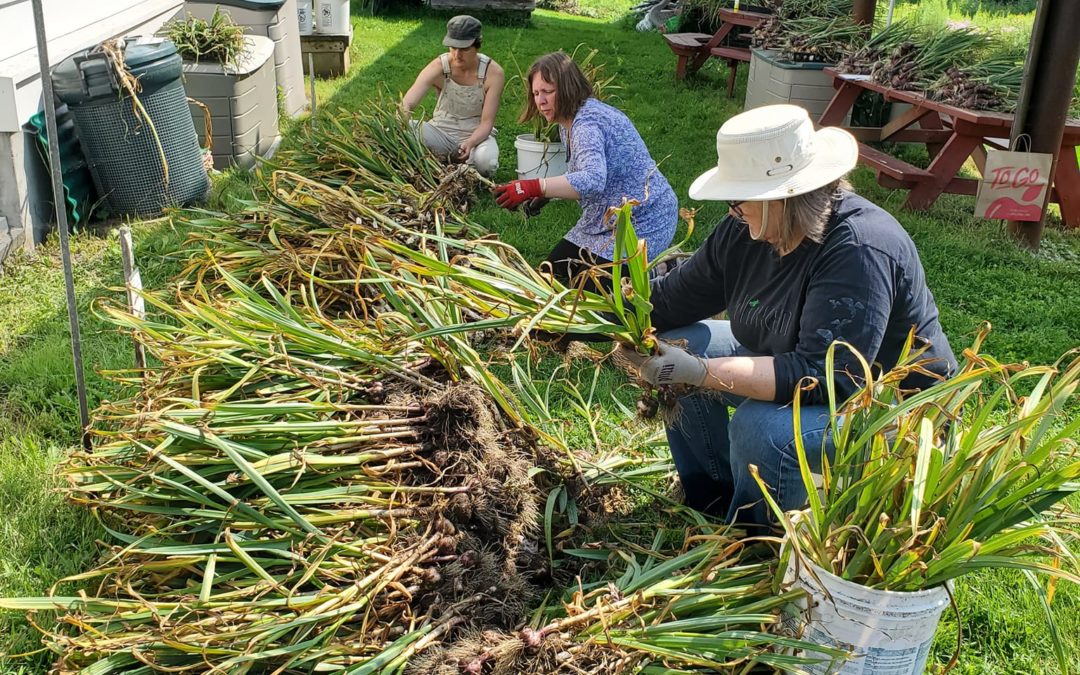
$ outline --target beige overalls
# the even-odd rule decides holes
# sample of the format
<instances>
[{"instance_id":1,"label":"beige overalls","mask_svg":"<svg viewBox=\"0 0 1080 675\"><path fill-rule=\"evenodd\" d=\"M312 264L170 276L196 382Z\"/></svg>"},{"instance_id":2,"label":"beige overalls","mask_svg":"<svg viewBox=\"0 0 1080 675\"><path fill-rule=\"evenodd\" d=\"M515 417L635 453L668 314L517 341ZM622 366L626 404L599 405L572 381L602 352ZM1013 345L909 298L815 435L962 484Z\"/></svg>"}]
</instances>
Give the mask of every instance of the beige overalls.
<instances>
[{"instance_id":1,"label":"beige overalls","mask_svg":"<svg viewBox=\"0 0 1080 675\"><path fill-rule=\"evenodd\" d=\"M467 139L480 124L484 101L484 85L491 58L480 53L476 84L467 86L454 82L447 53L440 56L444 78L443 85L437 101L432 120L421 125L422 137L426 146L436 154L454 157L460 144ZM492 176L498 168L498 148L493 133L473 148L468 161L483 175Z\"/></svg>"}]
</instances>

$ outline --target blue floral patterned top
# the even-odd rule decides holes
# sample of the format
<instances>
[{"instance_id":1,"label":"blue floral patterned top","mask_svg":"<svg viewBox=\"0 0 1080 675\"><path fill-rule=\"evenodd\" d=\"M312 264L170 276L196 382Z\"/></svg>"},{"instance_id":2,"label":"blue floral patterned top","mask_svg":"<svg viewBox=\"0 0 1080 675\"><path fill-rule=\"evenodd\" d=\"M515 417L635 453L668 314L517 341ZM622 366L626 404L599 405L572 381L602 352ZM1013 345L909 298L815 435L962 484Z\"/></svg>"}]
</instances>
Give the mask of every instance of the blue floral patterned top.
<instances>
[{"instance_id":1,"label":"blue floral patterned top","mask_svg":"<svg viewBox=\"0 0 1080 675\"><path fill-rule=\"evenodd\" d=\"M625 198L637 199L641 204L633 209L633 222L637 235L646 241L649 259L665 250L673 239L678 217L678 201L668 181L658 169L644 142L628 117L617 109L594 98L589 98L578 111L571 126L567 180L580 195L582 214L578 222L564 237L572 243L608 260L613 259L614 243L613 223L605 221L604 216L611 206L620 206ZM565 130L561 130L562 140L566 143Z\"/></svg>"}]
</instances>

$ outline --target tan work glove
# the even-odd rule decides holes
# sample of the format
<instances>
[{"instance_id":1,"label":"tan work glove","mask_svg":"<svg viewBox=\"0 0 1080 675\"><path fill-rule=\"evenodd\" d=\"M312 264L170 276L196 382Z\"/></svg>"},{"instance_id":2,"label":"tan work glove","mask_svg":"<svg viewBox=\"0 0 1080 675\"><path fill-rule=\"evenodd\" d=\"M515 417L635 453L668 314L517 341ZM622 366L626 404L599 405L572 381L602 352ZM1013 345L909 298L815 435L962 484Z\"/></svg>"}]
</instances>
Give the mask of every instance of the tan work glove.
<instances>
[{"instance_id":1,"label":"tan work glove","mask_svg":"<svg viewBox=\"0 0 1080 675\"><path fill-rule=\"evenodd\" d=\"M633 349L620 345L616 351L616 358L636 367L641 378L654 386L685 384L695 387L703 387L708 375L707 360L689 353L685 350L658 340L658 348L656 354L649 356L642 356Z\"/></svg>"}]
</instances>

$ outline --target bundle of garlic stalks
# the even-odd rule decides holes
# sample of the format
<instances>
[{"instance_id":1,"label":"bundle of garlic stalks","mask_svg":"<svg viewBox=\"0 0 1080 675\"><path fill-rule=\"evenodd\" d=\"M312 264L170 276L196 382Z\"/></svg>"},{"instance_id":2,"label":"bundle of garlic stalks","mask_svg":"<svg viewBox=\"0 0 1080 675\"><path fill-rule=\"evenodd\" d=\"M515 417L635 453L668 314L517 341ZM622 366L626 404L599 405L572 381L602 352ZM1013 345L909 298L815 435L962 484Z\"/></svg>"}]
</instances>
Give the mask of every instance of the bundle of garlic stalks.
<instances>
[{"instance_id":1,"label":"bundle of garlic stalks","mask_svg":"<svg viewBox=\"0 0 1080 675\"><path fill-rule=\"evenodd\" d=\"M1015 108L1023 75L1024 53L1008 46L991 36L968 28L948 29L935 29L915 23L901 21L890 25L871 38L863 47L848 54L837 66L842 72L871 75L878 83L896 89L921 92L935 100L967 109L1010 112Z\"/></svg>"},{"instance_id":2,"label":"bundle of garlic stalks","mask_svg":"<svg viewBox=\"0 0 1080 675\"><path fill-rule=\"evenodd\" d=\"M333 187L348 186L357 190L370 190L390 195L405 188L435 197L448 198L459 207L468 203L472 197L476 183L485 182L477 173L468 171L465 165L447 166L430 153L397 104L384 95L361 112L322 117L317 125L307 125L297 130L297 135L267 164L272 168L285 168Z\"/></svg>"},{"instance_id":3,"label":"bundle of garlic stalks","mask_svg":"<svg viewBox=\"0 0 1080 675\"><path fill-rule=\"evenodd\" d=\"M989 110L1007 112L1015 110L1023 78L1024 67L1022 58L1000 55L977 62L963 68L951 67L930 87L934 98L950 105L973 110Z\"/></svg>"},{"instance_id":4,"label":"bundle of garlic stalks","mask_svg":"<svg viewBox=\"0 0 1080 675\"><path fill-rule=\"evenodd\" d=\"M468 631L423 653L414 661L420 672L442 675L469 673L517 674L522 673L707 673L760 672L754 666L767 666L787 672L833 672L847 654L827 647L814 659L792 655L803 643L779 633L762 632L762 627L776 627L783 608L799 599L801 591L772 591L775 571L765 562L746 562L741 558L747 547L760 556L762 547L735 540L687 517L684 530L651 528L651 543L630 551L625 547L593 547L569 551L570 555L609 563L606 574L588 584L568 588L561 597L547 598L526 625L514 631Z\"/></svg>"},{"instance_id":5,"label":"bundle of garlic stalks","mask_svg":"<svg viewBox=\"0 0 1080 675\"><path fill-rule=\"evenodd\" d=\"M920 24L905 20L900 20L892 23L876 33L868 40L858 48L851 51L838 61L836 68L842 72L856 74L870 74L877 63L887 58L904 42L916 42L928 37L926 28Z\"/></svg>"},{"instance_id":6,"label":"bundle of garlic stalks","mask_svg":"<svg viewBox=\"0 0 1080 675\"><path fill-rule=\"evenodd\" d=\"M94 665L95 672L126 672L133 668L179 672L308 672L315 666L361 673L404 664L411 654L463 623L513 625L529 596L517 552L536 533L538 495L527 473L532 464L528 440L506 426L480 389L454 382L417 349L390 350L371 326L336 327L283 296L273 302L236 283L233 298L219 300L180 298L175 308L151 296L161 318L147 322L111 306L102 309L117 324L135 330L161 367L148 374L145 388L130 399L110 403L97 411L95 450L73 456L67 468L71 498L97 511L118 542L102 566L75 579L91 586L89 597L53 598L26 607L62 606L72 630L51 632L48 644L59 653L61 671Z\"/></svg>"},{"instance_id":7,"label":"bundle of garlic stalks","mask_svg":"<svg viewBox=\"0 0 1080 675\"><path fill-rule=\"evenodd\" d=\"M500 635L520 646L512 660L447 660L449 672L609 672L651 661L706 666L780 663L787 641L767 632L785 598L771 597L767 564L744 569L741 544L698 546L710 540L696 531L658 541L648 560L609 566L590 587L620 568L653 570L650 578L617 591L621 604L602 592L572 600L590 611L562 621L551 603L531 636L528 604L545 596L574 595L525 576L537 566L540 492L532 476L543 453L473 385L454 383L453 373L430 358L421 344L381 335L372 324L327 322L312 309L264 286L272 300L231 279L232 298L177 297L176 307L148 294L159 318L146 321L110 305L99 308L110 320L140 336L161 368L113 375L147 382L133 398L112 402L96 412L96 449L73 456L67 468L70 497L98 512L116 542L99 568L66 581L84 584L85 595L0 601L6 609L61 610L60 625L46 635L46 646L57 652L59 672L263 672L430 673L431 661L421 658L429 648L457 653L477 635ZM601 621L624 615L626 635L596 634ZM694 625L700 632L724 629L707 645L686 637ZM712 570L744 570L718 581ZM647 631L636 616L652 608Z\"/></svg>"},{"instance_id":8,"label":"bundle of garlic stalks","mask_svg":"<svg viewBox=\"0 0 1080 675\"><path fill-rule=\"evenodd\" d=\"M84 589L76 595L0 600L0 608L57 614L36 617L60 672L112 673L429 673L424 656L488 631L520 641L520 660L456 659L449 672L611 672L653 664L688 669L779 663L785 643L768 633L778 608L763 567L711 577L718 570L743 570L742 545L706 545L707 527L664 538L645 559L631 564L622 551L572 584L564 573L530 576L557 554L541 552L541 505L551 490L584 490L642 469L639 464L592 462L584 473L564 438L544 430L535 402L495 375L493 364L509 364L516 375L530 362L529 337L535 330L604 333L633 344L647 335L643 327L609 324L612 298L564 287L530 267L515 250L493 239L466 236L477 229L456 205L445 174L435 182L333 167L337 180L326 183L313 165L300 172L281 169L268 179L266 200L253 200L241 215L195 213L200 252L173 291L144 294L150 312L144 319L106 301L95 306L101 315L145 345L154 367L110 373L128 392L95 412L94 450L74 454L65 469L71 499L92 509L108 529L111 544L98 567L68 580ZM614 641L597 629L611 603L624 618L626 634ZM685 639L691 625L731 628L708 646ZM646 584L630 585L629 569L664 570ZM358 156L380 156L384 149L371 137L356 144ZM611 582L627 603L584 590ZM633 622L628 612L656 611L646 625ZM576 614L587 606L588 616L564 623L557 613ZM575 643L547 658L556 639ZM555 563L571 567L564 552Z\"/></svg>"},{"instance_id":9,"label":"bundle of garlic stalks","mask_svg":"<svg viewBox=\"0 0 1080 675\"><path fill-rule=\"evenodd\" d=\"M855 24L852 18L853 3L849 0L785 0L770 3L773 13L753 29L752 36L753 45L758 48L779 51L782 58L798 62L834 63L845 54L862 45L865 40L863 28Z\"/></svg>"}]
</instances>

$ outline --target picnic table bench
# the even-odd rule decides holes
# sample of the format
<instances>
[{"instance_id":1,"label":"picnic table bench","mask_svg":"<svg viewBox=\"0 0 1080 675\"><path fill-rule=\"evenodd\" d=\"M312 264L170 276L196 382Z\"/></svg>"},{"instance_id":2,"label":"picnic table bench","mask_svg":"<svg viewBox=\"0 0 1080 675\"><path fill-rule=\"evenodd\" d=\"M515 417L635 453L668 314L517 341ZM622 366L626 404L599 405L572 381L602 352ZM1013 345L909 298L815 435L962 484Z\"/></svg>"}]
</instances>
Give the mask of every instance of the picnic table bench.
<instances>
[{"instance_id":1,"label":"picnic table bench","mask_svg":"<svg viewBox=\"0 0 1080 675\"><path fill-rule=\"evenodd\" d=\"M721 20L721 25L713 35L702 33L681 33L665 34L664 38L668 46L677 57L675 76L677 80L683 80L687 75L700 69L709 58L719 58L725 60L729 66L728 89L728 96L733 97L738 64L742 62L749 62L751 56L749 47L726 44L722 44L736 26L753 28L770 16L763 13L725 9L719 9L717 15Z\"/></svg>"},{"instance_id":2,"label":"picnic table bench","mask_svg":"<svg viewBox=\"0 0 1080 675\"><path fill-rule=\"evenodd\" d=\"M958 171L970 157L981 173L985 167L987 147L1007 150L1014 117L1007 113L970 110L935 101L915 92L893 89L873 81L869 76L845 74L828 67L825 72L832 76L836 92L819 120L819 126L840 126L861 92L871 91L881 94L887 102L907 103L911 109L881 127L844 127L859 140L859 162L875 170L880 185L910 190L903 206L912 210L926 210L944 193L976 195L979 180L957 176ZM1050 200L1059 204L1063 222L1069 227L1080 227L1080 168L1075 150L1080 143L1080 120L1069 119L1066 126L1050 193ZM880 140L924 144L930 156L929 168L923 169L866 144Z\"/></svg>"}]
</instances>

